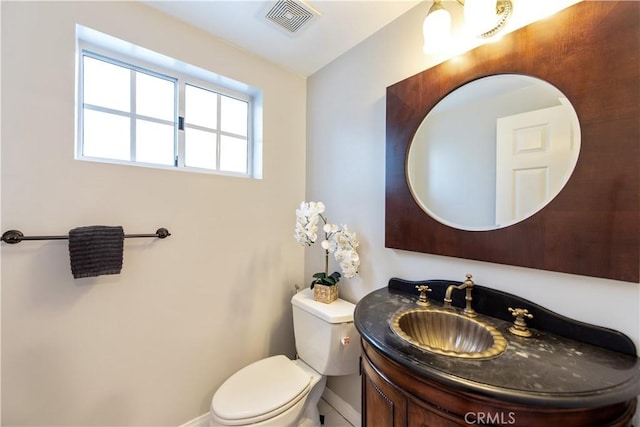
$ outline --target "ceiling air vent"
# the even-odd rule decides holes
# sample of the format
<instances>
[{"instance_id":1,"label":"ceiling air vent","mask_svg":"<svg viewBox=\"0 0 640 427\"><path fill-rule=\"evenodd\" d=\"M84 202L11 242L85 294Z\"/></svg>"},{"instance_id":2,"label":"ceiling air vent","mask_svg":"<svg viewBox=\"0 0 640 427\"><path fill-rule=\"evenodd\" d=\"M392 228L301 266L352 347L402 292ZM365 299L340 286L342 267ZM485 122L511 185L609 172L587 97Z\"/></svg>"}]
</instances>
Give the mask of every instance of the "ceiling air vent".
<instances>
[{"instance_id":1,"label":"ceiling air vent","mask_svg":"<svg viewBox=\"0 0 640 427\"><path fill-rule=\"evenodd\" d=\"M267 20L273 23L290 34L295 34L299 32L315 18L319 15L319 12L307 4L299 0L278 0L270 9L268 8L265 16Z\"/></svg>"}]
</instances>

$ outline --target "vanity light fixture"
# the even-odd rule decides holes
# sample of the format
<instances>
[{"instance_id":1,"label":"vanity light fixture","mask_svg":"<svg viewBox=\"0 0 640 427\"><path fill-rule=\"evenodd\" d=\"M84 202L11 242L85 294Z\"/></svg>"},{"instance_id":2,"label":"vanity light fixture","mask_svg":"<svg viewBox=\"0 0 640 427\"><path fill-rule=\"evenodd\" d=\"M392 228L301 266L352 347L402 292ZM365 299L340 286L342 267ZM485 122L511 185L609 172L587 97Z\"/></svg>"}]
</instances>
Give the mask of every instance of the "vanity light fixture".
<instances>
[{"instance_id":1,"label":"vanity light fixture","mask_svg":"<svg viewBox=\"0 0 640 427\"><path fill-rule=\"evenodd\" d=\"M511 0L456 0L450 3L456 3L464 8L464 21L470 33L482 38L489 38L495 36L503 29L512 13L513 5ZM424 44L423 49L425 53L436 53L444 47L451 36L451 15L442 4L441 0L434 0L433 4L429 10L423 24L423 30Z\"/></svg>"},{"instance_id":2,"label":"vanity light fixture","mask_svg":"<svg viewBox=\"0 0 640 427\"><path fill-rule=\"evenodd\" d=\"M426 53L435 53L439 51L446 45L451 33L451 15L441 4L441 0L434 0L433 4L424 20L423 27L423 34L424 42L423 51Z\"/></svg>"}]
</instances>

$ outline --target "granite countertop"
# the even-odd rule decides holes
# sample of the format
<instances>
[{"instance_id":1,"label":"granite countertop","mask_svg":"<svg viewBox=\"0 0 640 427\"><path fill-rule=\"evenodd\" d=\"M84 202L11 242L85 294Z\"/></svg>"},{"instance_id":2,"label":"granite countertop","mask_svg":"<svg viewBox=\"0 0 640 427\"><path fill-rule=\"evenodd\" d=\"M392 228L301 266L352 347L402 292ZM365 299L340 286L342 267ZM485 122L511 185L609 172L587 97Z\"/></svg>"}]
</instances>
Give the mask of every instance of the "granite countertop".
<instances>
[{"instance_id":1,"label":"granite countertop","mask_svg":"<svg viewBox=\"0 0 640 427\"><path fill-rule=\"evenodd\" d=\"M355 325L364 340L392 360L410 369L419 375L462 390L511 402L556 407L597 407L629 400L640 394L640 359L634 356L532 328L533 337L523 338L511 334L508 329L512 322L480 314L477 319L495 326L509 342L505 352L493 359L477 360L450 357L431 353L410 344L399 337L390 329L389 321L397 311L420 307L416 305L417 295L384 287L366 296L357 304L354 316ZM439 304L432 299L433 308L439 308Z\"/></svg>"}]
</instances>

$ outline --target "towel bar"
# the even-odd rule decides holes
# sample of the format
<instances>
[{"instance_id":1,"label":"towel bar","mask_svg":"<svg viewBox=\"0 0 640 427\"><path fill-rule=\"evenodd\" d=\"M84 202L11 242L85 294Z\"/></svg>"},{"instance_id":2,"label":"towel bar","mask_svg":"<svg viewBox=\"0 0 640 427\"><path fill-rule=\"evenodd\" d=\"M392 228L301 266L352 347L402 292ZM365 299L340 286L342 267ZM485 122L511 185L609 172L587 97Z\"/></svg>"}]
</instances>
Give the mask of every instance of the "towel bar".
<instances>
[{"instance_id":1,"label":"towel bar","mask_svg":"<svg viewBox=\"0 0 640 427\"><path fill-rule=\"evenodd\" d=\"M3 233L1 239L4 242L10 244L17 244L24 240L67 240L69 235L63 236L24 236L22 232L18 230L10 230ZM160 228L153 234L125 234L124 238L146 238L155 237L163 239L171 235L166 228Z\"/></svg>"}]
</instances>

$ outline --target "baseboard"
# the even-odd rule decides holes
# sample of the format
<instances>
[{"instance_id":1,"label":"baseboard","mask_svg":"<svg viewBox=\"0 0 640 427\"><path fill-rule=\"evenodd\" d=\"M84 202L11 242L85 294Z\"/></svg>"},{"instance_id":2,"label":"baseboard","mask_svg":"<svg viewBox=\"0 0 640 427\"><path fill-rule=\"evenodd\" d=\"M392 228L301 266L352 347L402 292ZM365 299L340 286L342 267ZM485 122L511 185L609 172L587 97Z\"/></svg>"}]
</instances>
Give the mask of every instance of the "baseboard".
<instances>
[{"instance_id":1,"label":"baseboard","mask_svg":"<svg viewBox=\"0 0 640 427\"><path fill-rule=\"evenodd\" d=\"M209 427L210 425L210 414L209 412L207 413L202 415L187 422L180 426L181 427Z\"/></svg>"},{"instance_id":2,"label":"baseboard","mask_svg":"<svg viewBox=\"0 0 640 427\"><path fill-rule=\"evenodd\" d=\"M355 427L361 427L361 414L355 410L352 406L330 389L326 387L323 393L322 398L328 403L344 418L351 424Z\"/></svg>"}]
</instances>

